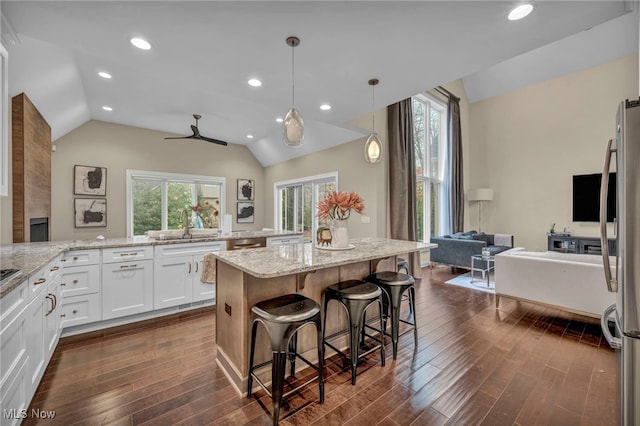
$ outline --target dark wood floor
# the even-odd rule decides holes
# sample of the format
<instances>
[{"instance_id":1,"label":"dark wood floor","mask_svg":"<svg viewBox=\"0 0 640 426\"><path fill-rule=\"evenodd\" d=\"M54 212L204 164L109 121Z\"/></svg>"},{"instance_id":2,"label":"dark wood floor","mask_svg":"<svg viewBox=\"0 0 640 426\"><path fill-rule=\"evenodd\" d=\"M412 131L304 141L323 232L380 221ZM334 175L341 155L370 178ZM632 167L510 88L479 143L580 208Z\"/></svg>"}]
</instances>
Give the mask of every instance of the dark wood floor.
<instances>
[{"instance_id":1,"label":"dark wood floor","mask_svg":"<svg viewBox=\"0 0 640 426\"><path fill-rule=\"evenodd\" d=\"M446 267L424 270L423 279L417 286L417 305L419 329L419 347L414 350L412 333L401 337L401 349L396 362L389 356L385 367L381 367L377 355L371 355L360 368L356 386L351 386L349 372L340 370L340 361L327 363L326 400L322 406L317 401L317 386L311 385L285 405L280 424L357 425L615 425L619 423L616 355L603 340L597 321L530 304L503 299L499 311L494 309L494 295L444 284L452 276ZM30 408L56 411L55 419L38 421L46 425L150 424L157 425L270 424L270 401L262 395L261 399L240 398L215 362L215 311L206 310L102 337L62 343L57 349L33 400ZM34 419L27 419L23 424L38 424Z\"/></svg>"}]
</instances>

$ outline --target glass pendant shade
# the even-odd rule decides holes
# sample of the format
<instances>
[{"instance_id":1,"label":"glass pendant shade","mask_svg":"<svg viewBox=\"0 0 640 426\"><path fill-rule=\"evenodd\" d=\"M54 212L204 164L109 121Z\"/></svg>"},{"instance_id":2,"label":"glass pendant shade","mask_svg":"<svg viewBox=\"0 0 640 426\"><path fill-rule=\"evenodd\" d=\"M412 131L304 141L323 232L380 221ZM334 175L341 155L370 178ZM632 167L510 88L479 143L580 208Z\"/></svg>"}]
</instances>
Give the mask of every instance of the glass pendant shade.
<instances>
[{"instance_id":1,"label":"glass pendant shade","mask_svg":"<svg viewBox=\"0 0 640 426\"><path fill-rule=\"evenodd\" d=\"M283 124L283 141L287 147L296 148L301 146L304 136L304 124L303 119L299 112L295 108L291 108L284 117Z\"/></svg>"},{"instance_id":2,"label":"glass pendant shade","mask_svg":"<svg viewBox=\"0 0 640 426\"><path fill-rule=\"evenodd\" d=\"M368 163L376 163L380 161L382 156L382 145L376 133L371 133L366 142L364 150L365 150L365 158Z\"/></svg>"}]
</instances>

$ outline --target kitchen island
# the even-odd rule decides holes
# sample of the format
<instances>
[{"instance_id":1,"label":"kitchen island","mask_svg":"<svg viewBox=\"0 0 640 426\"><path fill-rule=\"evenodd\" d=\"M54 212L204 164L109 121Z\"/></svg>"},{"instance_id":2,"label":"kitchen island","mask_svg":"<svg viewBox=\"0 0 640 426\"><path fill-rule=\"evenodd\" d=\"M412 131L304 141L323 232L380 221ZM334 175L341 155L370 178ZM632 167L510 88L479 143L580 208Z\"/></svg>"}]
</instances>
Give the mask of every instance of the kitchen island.
<instances>
[{"instance_id":1,"label":"kitchen island","mask_svg":"<svg viewBox=\"0 0 640 426\"><path fill-rule=\"evenodd\" d=\"M299 293L321 303L323 290L331 284L351 279L363 279L371 273L384 270L396 270L396 256L419 251L427 251L438 246L434 244L379 238L350 239L353 246L351 250L334 250L318 248L309 243L249 250L216 252L207 262L215 262L216 274L217 313L216 322L217 360L239 392L246 394L251 330L251 309L257 302L289 293ZM298 339L298 351L310 360L318 360L314 357L316 341L312 327L305 327ZM256 364L271 358L270 346L265 330L259 326L256 348ZM327 334L344 327L344 315L336 304L331 304L327 313Z\"/></svg>"}]
</instances>

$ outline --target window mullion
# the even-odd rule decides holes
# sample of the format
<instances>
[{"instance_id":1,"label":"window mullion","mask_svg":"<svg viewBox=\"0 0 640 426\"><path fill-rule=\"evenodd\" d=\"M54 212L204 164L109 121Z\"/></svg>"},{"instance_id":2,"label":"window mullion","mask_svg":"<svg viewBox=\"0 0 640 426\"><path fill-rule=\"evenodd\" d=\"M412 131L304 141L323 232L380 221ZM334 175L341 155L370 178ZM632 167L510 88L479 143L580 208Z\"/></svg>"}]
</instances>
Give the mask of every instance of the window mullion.
<instances>
[{"instance_id":1,"label":"window mullion","mask_svg":"<svg viewBox=\"0 0 640 426\"><path fill-rule=\"evenodd\" d=\"M161 229L168 229L168 185L166 180L162 182L161 187Z\"/></svg>"}]
</instances>

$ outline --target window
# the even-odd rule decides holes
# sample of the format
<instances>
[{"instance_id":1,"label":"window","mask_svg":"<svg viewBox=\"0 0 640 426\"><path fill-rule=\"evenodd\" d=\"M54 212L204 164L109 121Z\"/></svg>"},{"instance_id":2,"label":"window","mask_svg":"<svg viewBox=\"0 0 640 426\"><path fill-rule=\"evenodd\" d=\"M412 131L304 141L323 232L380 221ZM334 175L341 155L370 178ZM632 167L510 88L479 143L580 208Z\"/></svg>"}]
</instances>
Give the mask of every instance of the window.
<instances>
[{"instance_id":1,"label":"window","mask_svg":"<svg viewBox=\"0 0 640 426\"><path fill-rule=\"evenodd\" d=\"M275 183L275 209L276 227L278 231L288 230L303 233L304 241L315 243L316 232L319 226L327 226L328 224L320 223L316 214L316 207L318 203L328 192L337 190L337 172L328 174Z\"/></svg>"},{"instance_id":2,"label":"window","mask_svg":"<svg viewBox=\"0 0 640 426\"><path fill-rule=\"evenodd\" d=\"M442 103L425 95L420 95L412 97L412 108L414 123L414 145L416 176L417 240L428 242L430 237L447 233L443 228L443 198L444 162L446 154L447 126L446 127L447 107Z\"/></svg>"},{"instance_id":3,"label":"window","mask_svg":"<svg viewBox=\"0 0 640 426\"><path fill-rule=\"evenodd\" d=\"M219 228L221 215L225 210L224 196L225 192L225 178L132 170L127 170L127 236L134 236L142 235L148 230L175 229L188 225L204 228ZM199 212L193 211L191 206L200 206Z\"/></svg>"}]
</instances>

